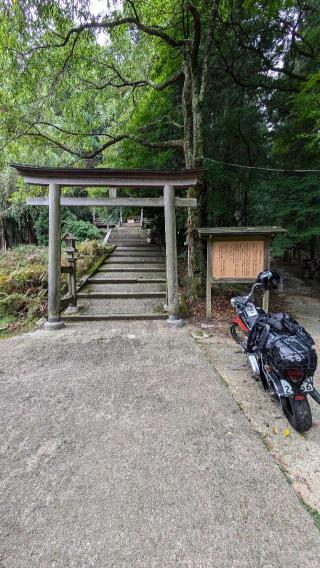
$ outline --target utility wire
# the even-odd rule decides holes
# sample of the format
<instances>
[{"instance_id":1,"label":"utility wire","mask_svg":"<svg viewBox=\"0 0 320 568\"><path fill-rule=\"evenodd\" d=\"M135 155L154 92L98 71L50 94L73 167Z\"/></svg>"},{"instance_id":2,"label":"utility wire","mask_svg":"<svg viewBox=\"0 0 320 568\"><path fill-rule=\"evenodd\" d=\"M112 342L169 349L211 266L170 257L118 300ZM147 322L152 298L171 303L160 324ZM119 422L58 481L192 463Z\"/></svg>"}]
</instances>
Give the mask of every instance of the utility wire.
<instances>
[{"instance_id":1,"label":"utility wire","mask_svg":"<svg viewBox=\"0 0 320 568\"><path fill-rule=\"evenodd\" d=\"M213 162L219 164L246 169L268 171L287 173L320 173L320 169L298 169L294 170L288 169L283 169L266 167L254 166L250 166L226 162L208 158L204 157L201 158L205 160Z\"/></svg>"}]
</instances>

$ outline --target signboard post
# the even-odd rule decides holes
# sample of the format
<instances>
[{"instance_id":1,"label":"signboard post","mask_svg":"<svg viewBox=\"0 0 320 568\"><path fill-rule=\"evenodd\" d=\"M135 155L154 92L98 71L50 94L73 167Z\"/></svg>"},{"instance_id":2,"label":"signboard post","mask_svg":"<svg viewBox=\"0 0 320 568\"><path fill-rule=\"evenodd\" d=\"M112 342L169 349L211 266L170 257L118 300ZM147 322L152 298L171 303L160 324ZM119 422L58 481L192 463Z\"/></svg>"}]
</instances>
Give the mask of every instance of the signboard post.
<instances>
[{"instance_id":1,"label":"signboard post","mask_svg":"<svg viewBox=\"0 0 320 568\"><path fill-rule=\"evenodd\" d=\"M207 268L206 291L206 315L207 319L211 320L212 309L211 294L212 284L227 283L252 283L260 272L270 267L270 244L274 235L287 232L280 227L221 227L217 228L202 228L198 230L201 237L207 239ZM263 299L263 309L268 312L269 293L266 292Z\"/></svg>"}]
</instances>

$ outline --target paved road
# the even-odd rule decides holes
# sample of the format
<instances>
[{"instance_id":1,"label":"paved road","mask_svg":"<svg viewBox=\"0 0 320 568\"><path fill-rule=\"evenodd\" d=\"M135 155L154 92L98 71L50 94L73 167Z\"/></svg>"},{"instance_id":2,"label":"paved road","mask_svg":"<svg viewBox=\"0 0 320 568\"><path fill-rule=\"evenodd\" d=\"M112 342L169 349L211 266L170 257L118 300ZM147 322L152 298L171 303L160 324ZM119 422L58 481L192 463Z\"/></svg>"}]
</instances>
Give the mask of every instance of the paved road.
<instances>
[{"instance_id":1,"label":"paved road","mask_svg":"<svg viewBox=\"0 0 320 568\"><path fill-rule=\"evenodd\" d=\"M169 330L163 322L76 325L55 333L42 331L0 342L1 419L0 566L6 568L208 567L223 568L318 568L320 555L319 532L248 422L186 329Z\"/></svg>"}]
</instances>

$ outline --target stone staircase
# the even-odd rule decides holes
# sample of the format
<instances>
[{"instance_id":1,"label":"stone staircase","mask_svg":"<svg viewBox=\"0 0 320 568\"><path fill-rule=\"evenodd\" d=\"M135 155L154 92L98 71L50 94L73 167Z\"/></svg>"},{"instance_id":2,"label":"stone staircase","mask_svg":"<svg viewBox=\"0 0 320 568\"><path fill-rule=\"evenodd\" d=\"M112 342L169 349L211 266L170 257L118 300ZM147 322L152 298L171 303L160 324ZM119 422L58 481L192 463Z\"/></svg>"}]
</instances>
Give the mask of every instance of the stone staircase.
<instances>
[{"instance_id":1,"label":"stone staircase","mask_svg":"<svg viewBox=\"0 0 320 568\"><path fill-rule=\"evenodd\" d=\"M147 243L147 231L136 225L125 224L113 230L108 242L116 246L114 251L92 276L88 280L85 287L77 294L79 311L74 314L62 314L64 321L80 321L154 319L166 319L167 315L164 308L166 301L166 272L164 255L161 248L152 246Z\"/></svg>"},{"instance_id":2,"label":"stone staircase","mask_svg":"<svg viewBox=\"0 0 320 568\"><path fill-rule=\"evenodd\" d=\"M124 224L119 227L113 229L108 241L109 244L114 244L120 247L126 246L127 247L148 247L147 238L147 231L139 226L141 225L131 224Z\"/></svg>"}]
</instances>

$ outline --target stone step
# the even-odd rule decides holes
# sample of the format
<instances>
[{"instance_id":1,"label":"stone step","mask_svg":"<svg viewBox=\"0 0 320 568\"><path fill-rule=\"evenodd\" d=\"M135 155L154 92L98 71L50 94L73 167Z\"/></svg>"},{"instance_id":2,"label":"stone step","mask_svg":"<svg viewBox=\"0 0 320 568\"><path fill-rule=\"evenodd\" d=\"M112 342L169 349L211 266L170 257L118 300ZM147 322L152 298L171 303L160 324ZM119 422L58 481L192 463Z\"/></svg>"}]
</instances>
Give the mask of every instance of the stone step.
<instances>
[{"instance_id":1,"label":"stone step","mask_svg":"<svg viewBox=\"0 0 320 568\"><path fill-rule=\"evenodd\" d=\"M142 281L138 283L123 283L120 285L109 281L101 283L96 280L94 284L90 284L86 286L81 290L80 294L87 294L91 296L93 293L116 294L125 293L130 294L134 294L138 293L147 295L149 293L157 293L166 294L166 284L149 283L148 281Z\"/></svg>"},{"instance_id":2,"label":"stone step","mask_svg":"<svg viewBox=\"0 0 320 568\"><path fill-rule=\"evenodd\" d=\"M116 232L112 232L111 234L114 238L131 240L142 241L146 242L147 241L147 237L146 235L142 235L138 232L134 234L130 233L131 232L119 231L119 230Z\"/></svg>"},{"instance_id":3,"label":"stone step","mask_svg":"<svg viewBox=\"0 0 320 568\"><path fill-rule=\"evenodd\" d=\"M138 232L134 233L135 234L126 231L122 231L118 230L119 231L113 232L110 234L115 238L122 239L126 239L146 242L147 241L147 237L146 235L142 235Z\"/></svg>"},{"instance_id":4,"label":"stone step","mask_svg":"<svg viewBox=\"0 0 320 568\"><path fill-rule=\"evenodd\" d=\"M108 243L110 243L117 246L118 248L119 246L136 247L140 246L142 247L146 247L146 243L145 242L138 244L140 243L134 242L127 242L116 240L110 240L109 238Z\"/></svg>"},{"instance_id":5,"label":"stone step","mask_svg":"<svg viewBox=\"0 0 320 568\"><path fill-rule=\"evenodd\" d=\"M77 295L78 300L79 299L123 299L125 300L134 298L135 299L143 299L166 298L166 291L153 291L121 292L107 292L91 291L89 288L87 291L81 292Z\"/></svg>"},{"instance_id":6,"label":"stone step","mask_svg":"<svg viewBox=\"0 0 320 568\"><path fill-rule=\"evenodd\" d=\"M165 273L157 271L120 271L118 270L114 271L106 270L101 271L97 271L92 278L96 279L100 279L100 278L115 282L121 280L132 279L139 282L144 281L152 281L159 280L164 283L166 282Z\"/></svg>"},{"instance_id":7,"label":"stone step","mask_svg":"<svg viewBox=\"0 0 320 568\"><path fill-rule=\"evenodd\" d=\"M115 228L114 231L115 234L119 233L126 234L131 236L135 236L137 235L143 237L141 238L146 238L146 235L147 231L138 226L134 227L123 227Z\"/></svg>"},{"instance_id":8,"label":"stone step","mask_svg":"<svg viewBox=\"0 0 320 568\"><path fill-rule=\"evenodd\" d=\"M116 247L114 251L114 255L115 254L122 257L123 256L131 256L135 255L141 257L157 257L161 256L165 259L165 253L162 251L154 250L150 250L134 248L130 249L131 248L126 248L125 250L118 247Z\"/></svg>"},{"instance_id":9,"label":"stone step","mask_svg":"<svg viewBox=\"0 0 320 568\"><path fill-rule=\"evenodd\" d=\"M111 255L108 259L107 263L114 264L121 264L125 265L132 264L143 264L141 265L148 264L161 264L165 263L163 258L135 257L118 257L114 255Z\"/></svg>"},{"instance_id":10,"label":"stone step","mask_svg":"<svg viewBox=\"0 0 320 568\"><path fill-rule=\"evenodd\" d=\"M113 278L96 277L96 276L89 279L87 282L88 285L97 285L108 284L113 285L117 284L132 285L139 285L143 284L144 286L153 284L157 284L166 285L166 279L160 278L147 278L147 275L142 275L145 277L133 278L130 277L126 278L117 277L115 274Z\"/></svg>"},{"instance_id":11,"label":"stone step","mask_svg":"<svg viewBox=\"0 0 320 568\"><path fill-rule=\"evenodd\" d=\"M127 238L134 239L147 240L147 236L146 232L141 232L141 230L137 229L135 231L131 231L126 229L116 229L111 232L111 236L112 235L116 237Z\"/></svg>"},{"instance_id":12,"label":"stone step","mask_svg":"<svg viewBox=\"0 0 320 568\"><path fill-rule=\"evenodd\" d=\"M136 243L126 243L122 241L114 241L109 239L108 242L108 243L117 247L122 247L135 248L146 248L147 243L140 243L142 244Z\"/></svg>"},{"instance_id":13,"label":"stone step","mask_svg":"<svg viewBox=\"0 0 320 568\"><path fill-rule=\"evenodd\" d=\"M137 262L145 263L147 262L152 263L153 261L157 262L161 262L165 263L166 259L166 255L155 253L157 254L141 254L137 251L127 252L124 254L115 252L107 258L114 258L119 262L126 262L126 260L132 262L133 260Z\"/></svg>"},{"instance_id":14,"label":"stone step","mask_svg":"<svg viewBox=\"0 0 320 568\"><path fill-rule=\"evenodd\" d=\"M127 249L128 250L119 250L117 246L113 254L113 255L119 257L119 258L126 257L130 257L137 256L143 258L148 258L152 257L157 258L164 258L164 254L161 250L157 251L142 251L136 250L136 249L131 251Z\"/></svg>"},{"instance_id":15,"label":"stone step","mask_svg":"<svg viewBox=\"0 0 320 568\"><path fill-rule=\"evenodd\" d=\"M161 251L162 249L158 247L148 246L126 247L128 246L117 246L116 249L118 251L133 251L137 250L139 252L154 252Z\"/></svg>"},{"instance_id":16,"label":"stone step","mask_svg":"<svg viewBox=\"0 0 320 568\"><path fill-rule=\"evenodd\" d=\"M98 273L115 272L119 273L124 272L139 273L137 272L146 273L165 273L166 271L165 267L153 266L148 266L144 265L143 267L140 265L136 267L134 266L128 266L126 267L122 266L118 266L102 265L97 272Z\"/></svg>"},{"instance_id":17,"label":"stone step","mask_svg":"<svg viewBox=\"0 0 320 568\"><path fill-rule=\"evenodd\" d=\"M147 243L147 238L144 236L127 234L123 233L115 233L113 234L111 233L110 237L112 237L115 239L119 240L123 240L137 242L142 242Z\"/></svg>"},{"instance_id":18,"label":"stone step","mask_svg":"<svg viewBox=\"0 0 320 568\"><path fill-rule=\"evenodd\" d=\"M132 284L119 284L113 283L109 281L101 283L97 279L94 284L90 284L81 290L80 294L90 294L98 292L103 293L112 293L125 292L128 294L134 294L137 292L143 293L144 292L162 292L165 294L167 289L165 284L158 284L150 283L145 280L138 283Z\"/></svg>"},{"instance_id":19,"label":"stone step","mask_svg":"<svg viewBox=\"0 0 320 568\"><path fill-rule=\"evenodd\" d=\"M164 311L165 297L159 298L105 298L107 299L90 297L86 299L79 299L78 304L80 313L85 315L114 314L140 314L142 315L146 313L163 313Z\"/></svg>"},{"instance_id":20,"label":"stone step","mask_svg":"<svg viewBox=\"0 0 320 568\"><path fill-rule=\"evenodd\" d=\"M121 313L113 314L97 314L93 315L79 314L69 315L71 316L63 315L61 316L63 321L68 322L81 322L88 321L86 322L95 321L111 321L134 320L164 320L168 318L167 314L149 313L139 314Z\"/></svg>"},{"instance_id":21,"label":"stone step","mask_svg":"<svg viewBox=\"0 0 320 568\"><path fill-rule=\"evenodd\" d=\"M154 271L158 269L163 272L165 271L165 267L164 265L156 264L147 264L143 265L139 263L137 264L126 263L122 264L118 263L111 263L109 264L103 265L103 269L110 270L114 269L119 271L135 269L142 271L143 271L144 268L150 271Z\"/></svg>"}]
</instances>

